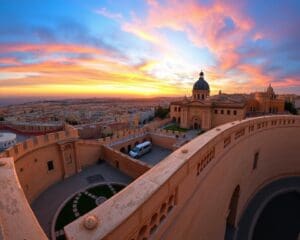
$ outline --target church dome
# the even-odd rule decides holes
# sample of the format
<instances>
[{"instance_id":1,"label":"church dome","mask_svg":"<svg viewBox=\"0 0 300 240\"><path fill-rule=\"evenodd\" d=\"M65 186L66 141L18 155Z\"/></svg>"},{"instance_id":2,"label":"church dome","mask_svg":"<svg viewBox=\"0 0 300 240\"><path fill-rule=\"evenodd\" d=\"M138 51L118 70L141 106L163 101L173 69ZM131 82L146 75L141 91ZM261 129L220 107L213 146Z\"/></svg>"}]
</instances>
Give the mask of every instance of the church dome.
<instances>
[{"instance_id":1,"label":"church dome","mask_svg":"<svg viewBox=\"0 0 300 240\"><path fill-rule=\"evenodd\" d=\"M267 89L267 92L269 95L273 95L274 93L274 91L270 83Z\"/></svg>"},{"instance_id":2,"label":"church dome","mask_svg":"<svg viewBox=\"0 0 300 240\"><path fill-rule=\"evenodd\" d=\"M208 91L210 90L209 85L205 80L204 78L204 74L201 70L200 75L200 76L198 80L198 81L195 82L193 86L193 90L204 90Z\"/></svg>"}]
</instances>

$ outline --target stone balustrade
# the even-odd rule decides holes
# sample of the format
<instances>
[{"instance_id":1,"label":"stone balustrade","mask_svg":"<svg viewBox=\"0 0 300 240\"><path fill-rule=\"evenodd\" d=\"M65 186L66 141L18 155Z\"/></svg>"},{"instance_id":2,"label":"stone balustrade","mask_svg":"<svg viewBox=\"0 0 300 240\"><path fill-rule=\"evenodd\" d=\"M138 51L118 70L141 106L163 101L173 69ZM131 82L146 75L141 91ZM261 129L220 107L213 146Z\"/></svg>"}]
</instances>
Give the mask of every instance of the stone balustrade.
<instances>
[{"instance_id":1,"label":"stone balustrade","mask_svg":"<svg viewBox=\"0 0 300 240\"><path fill-rule=\"evenodd\" d=\"M225 157L235 147L249 139L259 135L264 132L271 132L275 129L284 133L287 129L296 129L292 131L300 131L300 118L288 115L281 116L269 116L242 120L228 123L208 131L174 152L162 161L133 182L127 188L86 215L96 216L99 221L99 225L92 232L88 229L82 228L82 219L80 218L65 227L65 232L68 239L120 239L120 235L124 239L136 240L143 239L159 239L163 238L170 239L181 239L186 233L191 234L195 231L199 231L199 226L189 226L186 222L192 218L185 219L185 216L194 216L194 211L190 210L189 215L182 215L189 206L193 206L193 203L187 204L190 199L195 197L194 194L200 184L210 184L203 181L208 177L208 173L213 170L215 165ZM205 219L200 220L204 222L202 228L203 239L221 239L224 233L224 224L218 225L217 221L223 221L224 213L226 218L227 210L217 211L222 217L215 219L216 223L215 232L205 227ZM175 232L173 224L179 222L185 227L191 227L191 232L181 232L185 229L177 225ZM202 211L207 213L208 209L203 206ZM215 206L210 212L214 212L219 206ZM210 238L217 235L219 238ZM225 203L226 209L229 203ZM211 221L208 216L207 222ZM214 226L212 223L208 226ZM207 189L203 186L203 190ZM220 201L220 205L224 204ZM172 230L167 231L168 228Z\"/></svg>"},{"instance_id":2,"label":"stone balustrade","mask_svg":"<svg viewBox=\"0 0 300 240\"><path fill-rule=\"evenodd\" d=\"M148 239L204 239L223 239L233 185L240 184L241 188L241 199L237 213L237 220L250 198L264 183L280 176L300 175L299 157L300 117L288 115L279 115L245 119L225 124L206 132L177 150L138 178L123 190L84 216L79 218L65 227L66 239L127 239L131 240ZM0 197L6 201L8 195L12 204L3 203L4 208L0 209L2 218L0 226L5 239L45 239L45 235L41 230L27 202L17 177L12 159L8 162L7 158L2 158L0 162L1 177L0 178L1 186ZM5 151L0 157L13 157L17 159L28 152L54 142L78 136L77 131L59 132L35 137ZM143 130L131 130L126 133L100 140L106 144L116 141L125 135L143 134ZM96 227L92 229L85 227L84 219L97 219ZM253 155L261 155L258 165L258 169L252 169ZM115 150L106 149L109 156L113 152L111 161L115 165L118 160ZM95 143L95 154L101 155L100 145ZM17 211L16 215L12 214L13 206L17 206L23 211ZM122 161L128 161L127 156L122 156ZM5 190L9 184L9 193Z\"/></svg>"}]
</instances>

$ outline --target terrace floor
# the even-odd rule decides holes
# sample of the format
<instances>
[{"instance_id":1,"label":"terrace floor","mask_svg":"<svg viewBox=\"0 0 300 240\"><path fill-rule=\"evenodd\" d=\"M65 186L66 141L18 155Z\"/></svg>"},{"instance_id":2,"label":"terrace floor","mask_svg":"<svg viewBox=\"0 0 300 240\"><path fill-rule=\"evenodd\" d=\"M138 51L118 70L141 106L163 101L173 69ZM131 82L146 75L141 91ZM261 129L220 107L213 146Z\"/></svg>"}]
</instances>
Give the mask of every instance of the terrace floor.
<instances>
[{"instance_id":1,"label":"terrace floor","mask_svg":"<svg viewBox=\"0 0 300 240\"><path fill-rule=\"evenodd\" d=\"M150 152L148 153L147 153L138 159L141 160L143 162L147 163L148 165L153 166L158 163L165 158L170 154L172 153L172 150L161 147L156 145L152 145L152 148Z\"/></svg>"}]
</instances>

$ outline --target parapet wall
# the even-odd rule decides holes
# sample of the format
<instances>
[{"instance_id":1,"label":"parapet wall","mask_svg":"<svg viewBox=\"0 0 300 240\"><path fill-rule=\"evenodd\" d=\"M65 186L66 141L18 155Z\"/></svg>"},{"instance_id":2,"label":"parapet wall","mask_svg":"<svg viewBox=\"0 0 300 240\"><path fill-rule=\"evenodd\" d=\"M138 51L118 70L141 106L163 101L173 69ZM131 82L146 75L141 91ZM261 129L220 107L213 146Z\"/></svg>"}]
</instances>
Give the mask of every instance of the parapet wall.
<instances>
[{"instance_id":1,"label":"parapet wall","mask_svg":"<svg viewBox=\"0 0 300 240\"><path fill-rule=\"evenodd\" d=\"M122 153L107 146L102 145L102 155L101 157L107 162L116 168L119 169L126 174L132 177L132 178L136 178L140 176L150 169L151 167L145 163L137 159L133 159L127 155Z\"/></svg>"},{"instance_id":2,"label":"parapet wall","mask_svg":"<svg viewBox=\"0 0 300 240\"><path fill-rule=\"evenodd\" d=\"M172 120L170 118L166 118L168 119L158 120L154 121L149 123L144 126L144 128L147 128L145 129L152 131L150 130L154 130L160 128L165 125L171 122Z\"/></svg>"},{"instance_id":3,"label":"parapet wall","mask_svg":"<svg viewBox=\"0 0 300 240\"><path fill-rule=\"evenodd\" d=\"M139 129L134 129L122 130L115 132L116 133L112 136L98 139L99 143L103 144L104 145L117 145L117 144L125 142L131 139L136 138L143 136L147 133L147 130L143 128Z\"/></svg>"},{"instance_id":4,"label":"parapet wall","mask_svg":"<svg viewBox=\"0 0 300 240\"><path fill-rule=\"evenodd\" d=\"M69 128L69 129L65 131L61 131L53 133L49 133L45 135L35 136L15 145L12 147L1 153L0 156L7 157L12 157L16 160L15 161L21 157L25 154L39 148L52 144L56 142L61 141L72 138L78 138L78 134L77 130L73 128Z\"/></svg>"},{"instance_id":5,"label":"parapet wall","mask_svg":"<svg viewBox=\"0 0 300 240\"><path fill-rule=\"evenodd\" d=\"M37 124L39 123L32 124L28 122L29 123L18 124L10 122L5 122L0 122L0 129L9 129L20 133L27 134L33 134L35 135L40 134L44 134L57 131L63 130L63 124L52 124L46 125L48 124Z\"/></svg>"},{"instance_id":6,"label":"parapet wall","mask_svg":"<svg viewBox=\"0 0 300 240\"><path fill-rule=\"evenodd\" d=\"M80 164L82 169L95 164L101 160L102 152L102 147L101 149L102 144L94 140L78 140L76 143L77 158L80 160Z\"/></svg>"},{"instance_id":7,"label":"parapet wall","mask_svg":"<svg viewBox=\"0 0 300 240\"><path fill-rule=\"evenodd\" d=\"M229 206L235 189L239 186L240 194L233 224L237 223L250 198L266 183L283 176L300 175L299 153L300 125L300 117L288 116L267 116L228 123L206 132L176 151L133 182L125 189L86 215L73 222L65 227L65 232L68 239L121 239L191 239L224 239L226 222L230 214ZM86 216L94 216L98 221L92 230L82 226Z\"/></svg>"},{"instance_id":8,"label":"parapet wall","mask_svg":"<svg viewBox=\"0 0 300 240\"><path fill-rule=\"evenodd\" d=\"M66 168L69 167L64 164L64 157L62 154L63 151L58 143L62 143L79 138L76 129L69 128L68 130L48 134L39 136L36 136L14 146L1 153L0 157L10 157L14 159L15 165L15 169L24 192L30 204L38 195L54 183L59 181L72 174L76 170ZM76 153L72 150L71 152L74 159L76 158ZM52 162L53 169L51 170L48 162Z\"/></svg>"},{"instance_id":9,"label":"parapet wall","mask_svg":"<svg viewBox=\"0 0 300 240\"><path fill-rule=\"evenodd\" d=\"M0 217L1 215L0 221L1 239L35 239L46 240L47 238L45 234L41 228L32 211L27 201L16 174L14 166L14 162L12 158L2 158L0 161L0 187L1 191L0 206ZM12 235L15 238L11 238Z\"/></svg>"}]
</instances>

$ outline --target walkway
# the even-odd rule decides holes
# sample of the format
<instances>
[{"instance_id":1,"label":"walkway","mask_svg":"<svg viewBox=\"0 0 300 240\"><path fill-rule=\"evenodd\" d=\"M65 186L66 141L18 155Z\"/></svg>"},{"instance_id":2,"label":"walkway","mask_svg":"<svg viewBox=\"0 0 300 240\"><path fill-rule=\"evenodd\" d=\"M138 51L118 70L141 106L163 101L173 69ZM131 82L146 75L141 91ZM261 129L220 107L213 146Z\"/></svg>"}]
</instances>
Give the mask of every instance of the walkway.
<instances>
[{"instance_id":1,"label":"walkway","mask_svg":"<svg viewBox=\"0 0 300 240\"><path fill-rule=\"evenodd\" d=\"M104 162L100 164L94 165L85 169L81 172L62 181L50 187L37 198L32 204L32 208L38 220L48 237L50 237L52 221L55 213L63 201L69 197L73 194L86 187L92 184L97 183L114 182L123 183L127 185L132 181L132 179L115 168Z\"/></svg>"}]
</instances>

